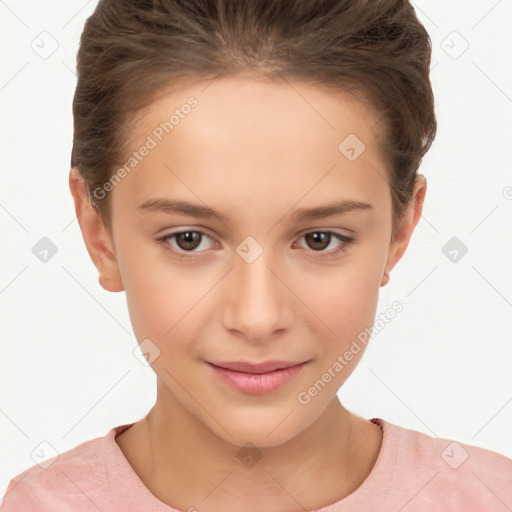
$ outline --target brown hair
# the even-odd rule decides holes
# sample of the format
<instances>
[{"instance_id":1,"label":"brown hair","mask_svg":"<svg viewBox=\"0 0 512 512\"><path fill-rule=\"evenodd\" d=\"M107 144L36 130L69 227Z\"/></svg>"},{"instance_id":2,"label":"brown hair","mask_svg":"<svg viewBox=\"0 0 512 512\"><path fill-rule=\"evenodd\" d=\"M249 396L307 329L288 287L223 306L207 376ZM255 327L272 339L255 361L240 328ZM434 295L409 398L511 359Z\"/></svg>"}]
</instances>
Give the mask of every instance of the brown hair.
<instances>
[{"instance_id":1,"label":"brown hair","mask_svg":"<svg viewBox=\"0 0 512 512\"><path fill-rule=\"evenodd\" d=\"M131 124L142 108L148 105L165 89L183 82L251 73L255 77L273 79L281 77L350 93L379 114L382 123L376 133L386 164L393 208L393 238L396 233L397 223L411 199L417 169L435 137L437 125L434 110L434 100L429 77L432 41L407 0L101 0L94 12L86 21L77 56L77 84L73 102L74 134L71 165L77 167L86 181L91 201L107 228L111 230L110 193L97 202L92 200L93 191L106 183L126 157Z\"/></svg>"}]
</instances>

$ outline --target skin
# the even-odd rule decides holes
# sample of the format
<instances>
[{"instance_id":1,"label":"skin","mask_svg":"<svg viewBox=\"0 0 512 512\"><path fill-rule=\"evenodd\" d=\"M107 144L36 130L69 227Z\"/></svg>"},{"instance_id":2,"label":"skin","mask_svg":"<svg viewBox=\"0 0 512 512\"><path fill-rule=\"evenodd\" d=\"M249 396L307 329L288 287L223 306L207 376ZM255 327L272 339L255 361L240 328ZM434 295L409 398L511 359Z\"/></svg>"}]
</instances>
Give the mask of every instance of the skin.
<instances>
[{"instance_id":1,"label":"skin","mask_svg":"<svg viewBox=\"0 0 512 512\"><path fill-rule=\"evenodd\" d=\"M70 186L82 234L103 288L112 292L125 291L132 325L139 343L148 337L161 352L151 364L157 376L157 400L149 414L115 439L143 483L163 502L184 511L194 507L202 511L303 511L327 506L355 491L371 473L382 444L381 428L342 407L336 394L363 356L364 348L307 404L298 402L297 394L310 388L375 318L379 288L388 282L383 273L390 272L404 253L421 215L426 189L426 178L418 176L412 201L401 220L396 239L391 240L391 196L384 163L375 139L378 116L346 94L296 83L266 81L237 77L187 85L164 94L146 109L132 133L134 150L173 111L193 95L199 103L112 191L112 232L107 231L90 205L85 184L75 168L70 171ZM260 397L233 390L217 380L203 360L256 361L279 359L310 362L295 379L274 393ZM230 222L158 212L138 212L137 205L155 197L186 200L230 215ZM364 201L374 207L298 223L292 220L292 210L323 205L342 199ZM318 257L343 245L334 237L323 245L306 240L304 234L329 229L356 239L331 259ZM167 249L155 239L184 228L205 233L192 258L183 239L169 238ZM337 148L349 133L356 134L367 148L355 161L349 161ZM235 250L247 236L252 236L264 251L249 264ZM242 464L236 453L248 442L256 446L261 459L251 467Z\"/></svg>"}]
</instances>

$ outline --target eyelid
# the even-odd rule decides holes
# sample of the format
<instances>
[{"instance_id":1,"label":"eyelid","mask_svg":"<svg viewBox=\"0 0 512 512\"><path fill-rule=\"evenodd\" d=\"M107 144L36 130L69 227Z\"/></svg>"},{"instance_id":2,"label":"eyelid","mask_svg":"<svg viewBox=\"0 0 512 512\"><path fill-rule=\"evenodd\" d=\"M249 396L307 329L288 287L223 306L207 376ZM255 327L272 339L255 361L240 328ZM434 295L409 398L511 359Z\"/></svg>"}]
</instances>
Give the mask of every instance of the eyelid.
<instances>
[{"instance_id":1,"label":"eyelid","mask_svg":"<svg viewBox=\"0 0 512 512\"><path fill-rule=\"evenodd\" d=\"M305 234L317 232L326 232L335 233L342 236L351 237L355 235L355 231L350 230L345 228L341 228L319 227L314 227L312 228L305 229L299 232L296 236L304 236Z\"/></svg>"}]
</instances>

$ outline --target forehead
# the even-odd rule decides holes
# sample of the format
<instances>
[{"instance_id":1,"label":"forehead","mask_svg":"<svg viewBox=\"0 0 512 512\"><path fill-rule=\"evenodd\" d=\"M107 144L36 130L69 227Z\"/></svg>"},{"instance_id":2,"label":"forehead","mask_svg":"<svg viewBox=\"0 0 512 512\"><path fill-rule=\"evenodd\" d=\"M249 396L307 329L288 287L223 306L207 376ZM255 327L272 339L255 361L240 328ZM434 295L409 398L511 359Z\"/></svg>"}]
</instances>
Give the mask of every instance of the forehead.
<instances>
[{"instance_id":1,"label":"forehead","mask_svg":"<svg viewBox=\"0 0 512 512\"><path fill-rule=\"evenodd\" d=\"M211 140L220 138L225 134L234 135L233 130L241 138L248 135L269 143L278 135L280 139L300 138L301 142L317 143L319 138L327 137L326 143L349 133L355 134L369 146L374 142L375 134L374 130L380 119L374 110L346 91L325 87L313 86L284 79L273 81L240 76L179 84L160 92L155 100L142 112L139 125L146 133L171 118L175 110L179 115L173 134L177 136L186 131L187 136L193 135ZM193 109L188 109L187 102L193 97L197 104ZM178 112L182 109L191 110L190 115ZM192 119L185 123L181 123L186 118ZM191 129L182 128L188 125ZM306 124L310 128L304 130Z\"/></svg>"},{"instance_id":2,"label":"forehead","mask_svg":"<svg viewBox=\"0 0 512 512\"><path fill-rule=\"evenodd\" d=\"M313 188L320 198L342 184L348 191L356 189L373 196L372 186L382 187L386 174L377 141L378 119L374 113L348 93L284 80L273 82L238 77L191 83L165 92L141 113L132 135L132 148L137 149L151 138L153 147L130 174L126 189L139 199L146 199L165 189L190 193L190 184L204 195L210 191L219 193L222 184L227 195L233 190L248 198L259 192L280 190L296 200ZM350 197L358 201L363 197Z\"/></svg>"}]
</instances>

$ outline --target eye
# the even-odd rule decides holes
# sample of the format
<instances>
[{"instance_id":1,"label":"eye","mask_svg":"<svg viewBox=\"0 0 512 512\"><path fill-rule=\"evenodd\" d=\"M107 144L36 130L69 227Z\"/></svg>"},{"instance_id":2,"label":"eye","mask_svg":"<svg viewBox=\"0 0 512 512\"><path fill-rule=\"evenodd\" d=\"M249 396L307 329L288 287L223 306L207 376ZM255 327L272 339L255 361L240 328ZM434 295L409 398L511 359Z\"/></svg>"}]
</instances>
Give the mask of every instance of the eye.
<instances>
[{"instance_id":1,"label":"eye","mask_svg":"<svg viewBox=\"0 0 512 512\"><path fill-rule=\"evenodd\" d=\"M177 232L171 233L157 239L157 242L162 245L168 250L175 253L190 253L203 252L194 250L201 246L203 239L212 239L202 231L194 230L184 230ZM173 244L169 242L173 239L178 249L173 248Z\"/></svg>"},{"instance_id":2,"label":"eye","mask_svg":"<svg viewBox=\"0 0 512 512\"><path fill-rule=\"evenodd\" d=\"M349 245L354 242L354 238L346 236L331 230L325 230L321 231L312 231L304 234L301 238L305 238L307 245L315 252L319 254L313 257L326 258L333 257L341 253L347 249ZM323 250L331 245L331 243L336 241L339 242L338 246L332 250L328 251Z\"/></svg>"},{"instance_id":3,"label":"eye","mask_svg":"<svg viewBox=\"0 0 512 512\"><path fill-rule=\"evenodd\" d=\"M304 238L312 251L319 254L312 257L326 258L333 257L345 251L348 246L354 242L354 238L346 236L331 230L324 230L322 231L312 231L304 234L299 238ZM167 234L157 239L157 243L164 246L165 249L186 258L192 258L197 256L196 253L203 252L196 250L202 243L205 239L213 240L210 236L201 231L189 229ZM324 250L337 240L339 242L338 246L332 250L326 251ZM219 245L215 241L214 245Z\"/></svg>"}]
</instances>

